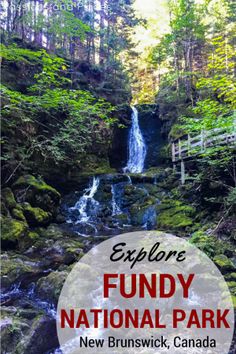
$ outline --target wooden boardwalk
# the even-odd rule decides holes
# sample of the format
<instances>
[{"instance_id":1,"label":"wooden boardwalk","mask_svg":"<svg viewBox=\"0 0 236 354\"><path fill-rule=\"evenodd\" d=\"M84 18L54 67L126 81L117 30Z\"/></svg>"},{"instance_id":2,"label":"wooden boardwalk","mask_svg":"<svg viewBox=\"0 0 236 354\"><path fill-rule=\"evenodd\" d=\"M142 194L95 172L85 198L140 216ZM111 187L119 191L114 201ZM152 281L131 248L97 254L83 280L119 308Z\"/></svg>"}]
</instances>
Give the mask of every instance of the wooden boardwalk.
<instances>
[{"instance_id":1,"label":"wooden boardwalk","mask_svg":"<svg viewBox=\"0 0 236 354\"><path fill-rule=\"evenodd\" d=\"M179 162L181 165L181 181L183 185L185 182L185 162L188 158L190 160L198 155L202 154L207 151L208 148L213 147L228 145L236 145L236 126L229 133L229 129L224 128L214 129L207 131L202 131L201 134L194 136L186 135L177 140L172 142L172 161L175 167Z\"/></svg>"}]
</instances>

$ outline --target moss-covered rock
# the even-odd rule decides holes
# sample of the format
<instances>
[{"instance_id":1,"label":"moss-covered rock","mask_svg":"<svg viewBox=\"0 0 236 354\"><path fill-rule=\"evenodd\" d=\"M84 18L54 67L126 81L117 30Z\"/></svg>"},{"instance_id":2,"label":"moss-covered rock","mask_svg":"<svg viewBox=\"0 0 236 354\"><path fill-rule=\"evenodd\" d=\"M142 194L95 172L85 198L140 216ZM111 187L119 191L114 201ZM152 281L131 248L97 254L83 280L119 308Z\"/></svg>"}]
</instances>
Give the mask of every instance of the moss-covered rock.
<instances>
[{"instance_id":1,"label":"moss-covered rock","mask_svg":"<svg viewBox=\"0 0 236 354\"><path fill-rule=\"evenodd\" d=\"M9 216L9 211L6 206L4 202L2 200L1 202L1 215L8 216Z\"/></svg>"},{"instance_id":2,"label":"moss-covered rock","mask_svg":"<svg viewBox=\"0 0 236 354\"><path fill-rule=\"evenodd\" d=\"M156 198L149 196L148 196L144 198L141 203L139 202L133 204L129 210L132 224L138 226L147 225L147 228L153 228L156 224L156 202L157 204Z\"/></svg>"},{"instance_id":3,"label":"moss-covered rock","mask_svg":"<svg viewBox=\"0 0 236 354\"><path fill-rule=\"evenodd\" d=\"M48 212L55 213L59 204L60 200L60 193L55 189L49 185L44 182L41 178L36 178L31 175L21 176L14 184L13 187L16 195L18 195L19 202L28 202L34 207L38 207Z\"/></svg>"},{"instance_id":4,"label":"moss-covered rock","mask_svg":"<svg viewBox=\"0 0 236 354\"><path fill-rule=\"evenodd\" d=\"M139 201L140 201L147 196L147 192L142 188L140 188L134 185L129 184L125 186L124 191L123 201L122 201L124 206L128 206L138 202Z\"/></svg>"},{"instance_id":5,"label":"moss-covered rock","mask_svg":"<svg viewBox=\"0 0 236 354\"><path fill-rule=\"evenodd\" d=\"M9 188L4 188L2 191L2 199L7 209L8 208L10 210L16 207L17 204L13 193L11 189Z\"/></svg>"},{"instance_id":6,"label":"moss-covered rock","mask_svg":"<svg viewBox=\"0 0 236 354\"><path fill-rule=\"evenodd\" d=\"M17 318L17 317L9 313L7 314L2 314L1 319L1 327L0 331L1 335L1 352L4 353L15 353L15 349L17 345L23 337L25 333L29 330L30 326L28 322L21 318Z\"/></svg>"},{"instance_id":7,"label":"moss-covered rock","mask_svg":"<svg viewBox=\"0 0 236 354\"><path fill-rule=\"evenodd\" d=\"M109 202L111 199L112 198L111 187L109 184L105 184L100 185L100 187L96 193L94 197L98 202Z\"/></svg>"},{"instance_id":8,"label":"moss-covered rock","mask_svg":"<svg viewBox=\"0 0 236 354\"><path fill-rule=\"evenodd\" d=\"M56 323L54 319L44 314L41 314L34 318L34 319L30 325L29 329L24 335L18 343L14 352L14 354L39 354L47 352L53 348L58 347L58 341L56 333Z\"/></svg>"},{"instance_id":9,"label":"moss-covered rock","mask_svg":"<svg viewBox=\"0 0 236 354\"><path fill-rule=\"evenodd\" d=\"M36 267L34 267L32 261L30 265L29 259L24 259L17 257L11 257L4 253L1 257L1 281L2 289L5 290L9 289L12 286L17 283L21 282L25 284L29 284L39 273L39 269Z\"/></svg>"},{"instance_id":10,"label":"moss-covered rock","mask_svg":"<svg viewBox=\"0 0 236 354\"><path fill-rule=\"evenodd\" d=\"M51 213L47 212L42 209L37 207L33 207L28 203L23 203L22 206L24 215L27 221L30 226L43 226L48 225L52 218L52 217Z\"/></svg>"},{"instance_id":11,"label":"moss-covered rock","mask_svg":"<svg viewBox=\"0 0 236 354\"><path fill-rule=\"evenodd\" d=\"M223 274L224 274L229 271L231 271L231 272L236 270L236 268L231 260L226 256L222 254L214 257L213 260Z\"/></svg>"},{"instance_id":12,"label":"moss-covered rock","mask_svg":"<svg viewBox=\"0 0 236 354\"><path fill-rule=\"evenodd\" d=\"M210 257L212 258L217 255L233 253L234 249L234 247L228 242L222 241L218 239L214 236L206 234L207 233L202 230L201 230L194 232L192 236L191 237L190 242L195 245Z\"/></svg>"},{"instance_id":13,"label":"moss-covered rock","mask_svg":"<svg viewBox=\"0 0 236 354\"><path fill-rule=\"evenodd\" d=\"M1 224L2 222L2 244L3 248L7 248L10 247L10 248L15 247L19 244L20 240L26 236L27 236L28 232L28 227L27 223L7 217L2 217Z\"/></svg>"},{"instance_id":14,"label":"moss-covered rock","mask_svg":"<svg viewBox=\"0 0 236 354\"><path fill-rule=\"evenodd\" d=\"M60 272L58 271L54 271L56 272L52 272L47 276L40 279L39 279L36 285L36 292L39 297L44 300L46 300L52 303L56 304L58 300L61 290L65 280L68 275L68 273L64 271Z\"/></svg>"},{"instance_id":15,"label":"moss-covered rock","mask_svg":"<svg viewBox=\"0 0 236 354\"><path fill-rule=\"evenodd\" d=\"M225 275L225 279L228 281L232 281L236 282L236 272L231 272L233 273L229 273Z\"/></svg>"},{"instance_id":16,"label":"moss-covered rock","mask_svg":"<svg viewBox=\"0 0 236 354\"><path fill-rule=\"evenodd\" d=\"M36 190L38 191L49 192L55 196L55 198L59 199L60 197L60 193L55 189L51 186L47 184L41 179L40 178L36 179L34 176L30 175L25 175L18 178L18 179L14 184L14 188L21 187L32 187Z\"/></svg>"},{"instance_id":17,"label":"moss-covered rock","mask_svg":"<svg viewBox=\"0 0 236 354\"><path fill-rule=\"evenodd\" d=\"M229 288L232 293L236 294L236 281L228 281L227 284Z\"/></svg>"},{"instance_id":18,"label":"moss-covered rock","mask_svg":"<svg viewBox=\"0 0 236 354\"><path fill-rule=\"evenodd\" d=\"M115 218L119 226L121 226L125 225L129 223L129 219L128 214L124 213L123 213L116 215Z\"/></svg>"},{"instance_id":19,"label":"moss-covered rock","mask_svg":"<svg viewBox=\"0 0 236 354\"><path fill-rule=\"evenodd\" d=\"M177 200L168 199L170 200L165 200L157 206L158 213L157 220L157 226L162 229L177 233L177 234L186 232L193 226L194 222L193 216L195 212L195 208L189 205L184 204Z\"/></svg>"},{"instance_id":20,"label":"moss-covered rock","mask_svg":"<svg viewBox=\"0 0 236 354\"><path fill-rule=\"evenodd\" d=\"M14 209L12 209L11 213L12 217L16 219L21 221L26 222L26 219L23 212L22 205L21 207L18 203Z\"/></svg>"},{"instance_id":21,"label":"moss-covered rock","mask_svg":"<svg viewBox=\"0 0 236 354\"><path fill-rule=\"evenodd\" d=\"M183 213L177 213L173 214L172 211L165 211L158 216L158 226L167 230L177 231L182 230L193 225L193 221L190 217Z\"/></svg>"}]
</instances>

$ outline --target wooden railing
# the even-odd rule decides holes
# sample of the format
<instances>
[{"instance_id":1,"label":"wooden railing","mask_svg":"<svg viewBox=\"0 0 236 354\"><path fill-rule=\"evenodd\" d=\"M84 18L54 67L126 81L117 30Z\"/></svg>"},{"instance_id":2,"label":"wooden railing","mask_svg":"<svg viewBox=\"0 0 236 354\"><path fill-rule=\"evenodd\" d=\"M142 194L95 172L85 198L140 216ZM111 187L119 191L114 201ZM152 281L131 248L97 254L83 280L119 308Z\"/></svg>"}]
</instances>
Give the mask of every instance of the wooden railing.
<instances>
[{"instance_id":1,"label":"wooden railing","mask_svg":"<svg viewBox=\"0 0 236 354\"><path fill-rule=\"evenodd\" d=\"M213 129L209 131L202 131L201 134L192 137L188 135L173 142L172 145L172 162L175 163L197 155L203 153L207 148L216 146L221 145L227 145L236 144L236 127L230 132L225 128L216 128L218 129Z\"/></svg>"}]
</instances>

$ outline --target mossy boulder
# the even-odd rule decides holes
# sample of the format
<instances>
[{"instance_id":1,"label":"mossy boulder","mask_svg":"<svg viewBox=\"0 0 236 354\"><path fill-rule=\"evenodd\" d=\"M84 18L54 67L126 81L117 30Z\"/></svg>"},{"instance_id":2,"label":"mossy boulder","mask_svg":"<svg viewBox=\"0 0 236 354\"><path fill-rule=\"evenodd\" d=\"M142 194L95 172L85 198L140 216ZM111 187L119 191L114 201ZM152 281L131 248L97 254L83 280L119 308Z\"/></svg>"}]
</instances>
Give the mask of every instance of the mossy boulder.
<instances>
[{"instance_id":1,"label":"mossy boulder","mask_svg":"<svg viewBox=\"0 0 236 354\"><path fill-rule=\"evenodd\" d=\"M25 320L21 318L17 318L17 317L10 313L5 313L1 314L1 327L0 331L1 335L1 352L4 353L15 353L15 349L20 341L23 337L25 333L29 330L30 326L30 324Z\"/></svg>"},{"instance_id":2,"label":"mossy boulder","mask_svg":"<svg viewBox=\"0 0 236 354\"><path fill-rule=\"evenodd\" d=\"M3 201L1 201L1 215L8 216L9 216L9 211Z\"/></svg>"},{"instance_id":3,"label":"mossy boulder","mask_svg":"<svg viewBox=\"0 0 236 354\"><path fill-rule=\"evenodd\" d=\"M32 322L28 331L24 335L18 343L15 349L14 354L38 354L45 353L58 346L58 341L56 331L56 324L55 320L51 317L47 315L43 314L39 314Z\"/></svg>"},{"instance_id":4,"label":"mossy boulder","mask_svg":"<svg viewBox=\"0 0 236 354\"><path fill-rule=\"evenodd\" d=\"M26 219L23 212L23 209L21 205L17 204L15 208L12 209L11 213L12 217L16 219L21 221L26 222Z\"/></svg>"},{"instance_id":5,"label":"mossy boulder","mask_svg":"<svg viewBox=\"0 0 236 354\"><path fill-rule=\"evenodd\" d=\"M169 199L170 200L165 200L160 204L157 207L158 214L157 219L157 226L162 229L179 234L187 233L193 225L194 221L193 217L195 213L195 208L189 205L183 204L181 201Z\"/></svg>"},{"instance_id":6,"label":"mossy boulder","mask_svg":"<svg viewBox=\"0 0 236 354\"><path fill-rule=\"evenodd\" d=\"M33 279L37 277L39 273L39 269L31 263L29 259L25 258L21 258L16 256L15 257L11 257L6 254L2 254L1 259L1 285L3 290L7 290L15 284L20 283L25 284L29 284Z\"/></svg>"},{"instance_id":7,"label":"mossy boulder","mask_svg":"<svg viewBox=\"0 0 236 354\"><path fill-rule=\"evenodd\" d=\"M236 282L236 272L231 272L233 273L229 273L225 275L225 279L228 281L232 281Z\"/></svg>"},{"instance_id":8,"label":"mossy boulder","mask_svg":"<svg viewBox=\"0 0 236 354\"><path fill-rule=\"evenodd\" d=\"M49 224L52 219L52 214L48 212L47 212L42 209L38 207L33 207L28 203L23 203L22 206L24 215L27 221L30 226L44 226Z\"/></svg>"},{"instance_id":9,"label":"mossy boulder","mask_svg":"<svg viewBox=\"0 0 236 354\"><path fill-rule=\"evenodd\" d=\"M101 203L108 202L112 199L111 186L108 184L104 184L106 183L102 184L101 185L96 193L94 197L98 202L103 202Z\"/></svg>"},{"instance_id":10,"label":"mossy boulder","mask_svg":"<svg viewBox=\"0 0 236 354\"><path fill-rule=\"evenodd\" d=\"M28 226L26 222L21 221L13 219L9 217L8 217L3 216L1 221L2 227L2 234L1 232L2 244L3 248L13 248L19 245L20 241L28 234Z\"/></svg>"},{"instance_id":11,"label":"mossy boulder","mask_svg":"<svg viewBox=\"0 0 236 354\"><path fill-rule=\"evenodd\" d=\"M153 228L156 224L156 202L157 204L156 198L149 196L148 196L144 198L145 199L141 202L142 203L138 202L132 205L129 211L130 211L130 216L132 224L138 226L142 226L146 224L147 228Z\"/></svg>"},{"instance_id":12,"label":"mossy boulder","mask_svg":"<svg viewBox=\"0 0 236 354\"><path fill-rule=\"evenodd\" d=\"M11 189L9 188L4 188L2 191L2 198L4 205L5 203L6 208L10 210L16 207L17 204L13 193Z\"/></svg>"},{"instance_id":13,"label":"mossy boulder","mask_svg":"<svg viewBox=\"0 0 236 354\"><path fill-rule=\"evenodd\" d=\"M125 225L126 223L126 226L129 222L129 218L128 214L124 213L119 214L115 215L115 219L118 225L121 226Z\"/></svg>"},{"instance_id":14,"label":"mossy boulder","mask_svg":"<svg viewBox=\"0 0 236 354\"><path fill-rule=\"evenodd\" d=\"M213 259L214 262L223 274L230 271L232 272L236 270L236 268L231 260L226 256L222 254L215 256Z\"/></svg>"},{"instance_id":15,"label":"mossy boulder","mask_svg":"<svg viewBox=\"0 0 236 354\"><path fill-rule=\"evenodd\" d=\"M214 236L209 235L205 233L202 229L198 231L194 232L192 236L191 235L190 243L194 244L196 246L210 257L212 258L217 255L233 253L234 249L234 247L228 242L224 242L218 239Z\"/></svg>"},{"instance_id":16,"label":"mossy boulder","mask_svg":"<svg viewBox=\"0 0 236 354\"><path fill-rule=\"evenodd\" d=\"M53 239L55 241L56 239L65 238L64 232L63 231L58 225L54 224L50 224L47 228L38 228L37 231L39 233L41 238L49 239Z\"/></svg>"},{"instance_id":17,"label":"mossy boulder","mask_svg":"<svg viewBox=\"0 0 236 354\"><path fill-rule=\"evenodd\" d=\"M54 271L56 272L51 272L49 275L38 280L36 284L36 293L41 299L49 301L51 303L56 304L58 300L61 290L65 280L68 275L69 274L65 271Z\"/></svg>"},{"instance_id":18,"label":"mossy boulder","mask_svg":"<svg viewBox=\"0 0 236 354\"><path fill-rule=\"evenodd\" d=\"M167 230L178 231L184 230L185 229L193 225L193 220L188 216L183 213L177 213L173 214L172 211L165 211L158 216L158 226Z\"/></svg>"},{"instance_id":19,"label":"mossy boulder","mask_svg":"<svg viewBox=\"0 0 236 354\"><path fill-rule=\"evenodd\" d=\"M47 184L40 178L36 178L31 175L26 175L20 177L13 185L14 190L15 194L20 202L28 202L34 207L38 207L44 210L52 213L56 213L61 197L59 192L51 186Z\"/></svg>"},{"instance_id":20,"label":"mossy boulder","mask_svg":"<svg viewBox=\"0 0 236 354\"><path fill-rule=\"evenodd\" d=\"M138 202L139 201L140 201L147 196L147 191L146 191L142 188L140 188L134 185L129 184L125 186L124 191L123 201L122 202L124 206L128 206Z\"/></svg>"}]
</instances>

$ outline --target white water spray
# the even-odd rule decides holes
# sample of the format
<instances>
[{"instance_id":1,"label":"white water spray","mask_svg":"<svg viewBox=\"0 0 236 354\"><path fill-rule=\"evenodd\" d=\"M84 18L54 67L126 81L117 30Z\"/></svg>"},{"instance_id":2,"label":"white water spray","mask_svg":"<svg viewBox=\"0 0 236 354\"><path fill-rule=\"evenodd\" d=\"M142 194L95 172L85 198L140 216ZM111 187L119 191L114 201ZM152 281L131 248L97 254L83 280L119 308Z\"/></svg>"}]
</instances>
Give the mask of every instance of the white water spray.
<instances>
[{"instance_id":1,"label":"white water spray","mask_svg":"<svg viewBox=\"0 0 236 354\"><path fill-rule=\"evenodd\" d=\"M138 118L138 112L136 108L132 106L132 125L129 136L129 156L127 165L124 170L124 172L138 173L142 172L144 168L144 164L147 151L143 136L142 135L139 125Z\"/></svg>"},{"instance_id":2,"label":"white water spray","mask_svg":"<svg viewBox=\"0 0 236 354\"><path fill-rule=\"evenodd\" d=\"M122 212L118 204L117 205L116 197L116 193L114 185L111 186L112 198L112 216L118 215L122 213Z\"/></svg>"},{"instance_id":3,"label":"white water spray","mask_svg":"<svg viewBox=\"0 0 236 354\"><path fill-rule=\"evenodd\" d=\"M93 198L97 191L99 186L100 180L98 177L93 177L93 180L92 184L89 188L85 189L85 191L82 197L76 202L75 206L70 208L71 211L78 210L80 215L80 217L78 221L78 223L84 223L88 222L91 216L92 215L88 215L88 208L91 209L96 210L96 209L99 205L98 201L97 201Z\"/></svg>"}]
</instances>

